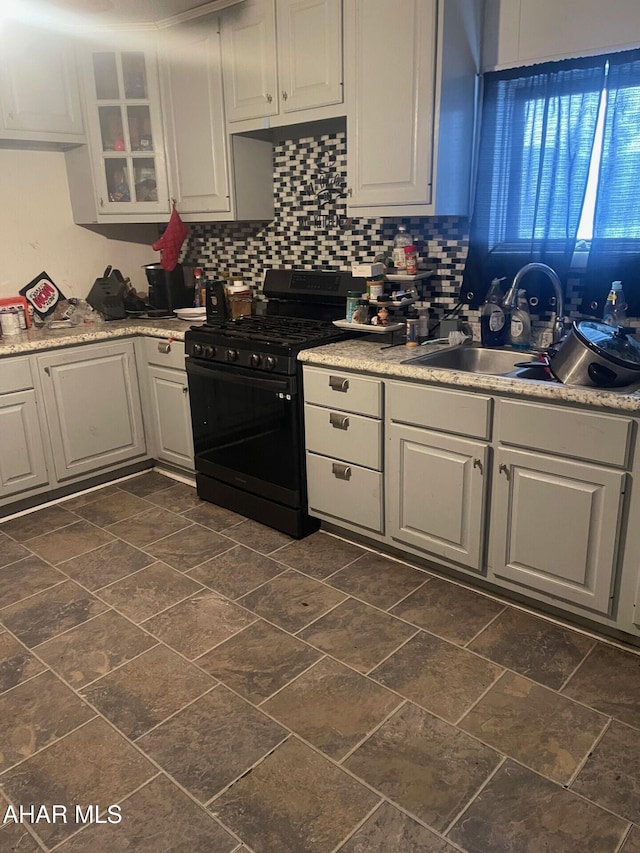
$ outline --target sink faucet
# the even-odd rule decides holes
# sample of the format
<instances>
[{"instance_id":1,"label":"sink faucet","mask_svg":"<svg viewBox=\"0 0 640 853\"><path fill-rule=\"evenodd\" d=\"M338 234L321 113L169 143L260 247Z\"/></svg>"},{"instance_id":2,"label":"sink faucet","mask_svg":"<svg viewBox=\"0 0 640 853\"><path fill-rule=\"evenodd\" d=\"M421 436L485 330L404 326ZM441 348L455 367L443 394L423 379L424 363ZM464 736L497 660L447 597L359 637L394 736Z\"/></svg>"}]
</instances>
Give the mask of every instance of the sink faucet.
<instances>
[{"instance_id":1,"label":"sink faucet","mask_svg":"<svg viewBox=\"0 0 640 853\"><path fill-rule=\"evenodd\" d=\"M552 334L552 343L558 343L564 332L564 300L561 282L557 274L552 268L545 264L537 262L531 262L522 267L515 275L512 283L503 300L504 307L511 309L516 308L519 285L522 279L530 270L545 273L553 286L555 293L555 317Z\"/></svg>"}]
</instances>

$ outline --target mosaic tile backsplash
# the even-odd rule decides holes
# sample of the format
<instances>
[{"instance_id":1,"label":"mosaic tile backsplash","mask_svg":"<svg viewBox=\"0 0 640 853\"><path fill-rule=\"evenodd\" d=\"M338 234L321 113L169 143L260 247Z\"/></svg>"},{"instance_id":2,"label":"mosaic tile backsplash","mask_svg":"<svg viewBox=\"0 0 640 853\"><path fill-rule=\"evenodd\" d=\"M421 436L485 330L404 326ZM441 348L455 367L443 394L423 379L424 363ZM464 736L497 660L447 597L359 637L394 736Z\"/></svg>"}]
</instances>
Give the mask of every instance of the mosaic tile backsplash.
<instances>
[{"instance_id":1,"label":"mosaic tile backsplash","mask_svg":"<svg viewBox=\"0 0 640 853\"><path fill-rule=\"evenodd\" d=\"M346 133L341 132L286 140L274 144L275 217L268 222L194 224L190 226L190 234L183 255L184 262L202 266L207 277L219 277L225 273L259 287L266 267L338 269L349 270L353 262L369 262L390 251L398 224L405 224L418 248L420 268L431 271L432 276L420 283L421 298L433 309L434 317L440 318L456 305L468 248L468 219L460 217L372 218L348 218L346 204ZM578 281L568 281L566 316L575 316L581 299ZM479 316L477 311L463 308L457 316L470 322L477 337ZM531 317L539 328L550 328L550 316Z\"/></svg>"},{"instance_id":2,"label":"mosaic tile backsplash","mask_svg":"<svg viewBox=\"0 0 640 853\"><path fill-rule=\"evenodd\" d=\"M369 262L390 250L398 224L405 223L418 248L420 267L434 272L424 286L424 298L444 312L456 304L467 251L468 223L467 218L441 217L401 219L379 218L372 219L346 218L346 137L344 131L320 136L291 139L274 144L275 215L273 221L244 223L212 223L192 225L184 258L186 263L200 264L209 278L226 272L250 284L261 285L265 267L340 269L349 270L353 262Z\"/></svg>"}]
</instances>

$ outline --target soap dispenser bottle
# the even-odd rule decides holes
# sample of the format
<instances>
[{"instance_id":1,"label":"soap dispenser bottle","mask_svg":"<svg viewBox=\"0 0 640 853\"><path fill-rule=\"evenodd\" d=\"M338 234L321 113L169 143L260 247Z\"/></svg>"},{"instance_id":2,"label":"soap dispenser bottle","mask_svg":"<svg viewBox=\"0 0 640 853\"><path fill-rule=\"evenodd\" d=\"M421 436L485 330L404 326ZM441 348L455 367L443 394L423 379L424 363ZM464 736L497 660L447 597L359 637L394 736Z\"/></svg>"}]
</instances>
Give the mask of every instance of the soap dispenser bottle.
<instances>
[{"instance_id":1,"label":"soap dispenser bottle","mask_svg":"<svg viewBox=\"0 0 640 853\"><path fill-rule=\"evenodd\" d=\"M508 330L506 313L503 304L504 295L500 284L505 278L494 278L492 282L481 310L480 322L481 342L483 346L492 347L498 347L505 344Z\"/></svg>"},{"instance_id":2,"label":"soap dispenser bottle","mask_svg":"<svg viewBox=\"0 0 640 853\"><path fill-rule=\"evenodd\" d=\"M517 296L517 306L513 310L511 314L510 329L510 336L511 344L514 349L518 349L525 350L530 348L531 344L531 321L526 293L525 289L519 289Z\"/></svg>"}]
</instances>

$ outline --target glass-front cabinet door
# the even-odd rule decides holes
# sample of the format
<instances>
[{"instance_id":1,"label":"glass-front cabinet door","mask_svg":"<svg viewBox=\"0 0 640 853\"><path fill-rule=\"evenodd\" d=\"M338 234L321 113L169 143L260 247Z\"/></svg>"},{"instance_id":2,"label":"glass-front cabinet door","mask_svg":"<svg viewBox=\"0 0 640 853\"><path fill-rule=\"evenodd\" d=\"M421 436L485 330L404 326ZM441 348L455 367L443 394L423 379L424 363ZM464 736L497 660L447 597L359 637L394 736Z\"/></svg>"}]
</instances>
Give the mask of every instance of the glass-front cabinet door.
<instances>
[{"instance_id":1,"label":"glass-front cabinet door","mask_svg":"<svg viewBox=\"0 0 640 853\"><path fill-rule=\"evenodd\" d=\"M169 211L169 205L156 64L149 52L133 49L109 50L95 49L90 53L88 110L96 185L97 214L120 214L161 213Z\"/></svg>"}]
</instances>

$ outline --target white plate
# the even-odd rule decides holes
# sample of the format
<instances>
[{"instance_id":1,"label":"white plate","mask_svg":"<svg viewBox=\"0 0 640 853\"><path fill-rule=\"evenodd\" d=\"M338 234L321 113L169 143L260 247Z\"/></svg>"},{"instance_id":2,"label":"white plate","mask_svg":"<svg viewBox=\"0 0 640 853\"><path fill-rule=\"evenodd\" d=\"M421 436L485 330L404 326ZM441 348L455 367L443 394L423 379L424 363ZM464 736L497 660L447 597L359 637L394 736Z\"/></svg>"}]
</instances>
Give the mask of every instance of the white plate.
<instances>
[{"instance_id":1,"label":"white plate","mask_svg":"<svg viewBox=\"0 0 640 853\"><path fill-rule=\"evenodd\" d=\"M196 307L192 308L184 307L186 308L175 309L173 313L182 319L192 319L200 318L206 316L206 307Z\"/></svg>"}]
</instances>

